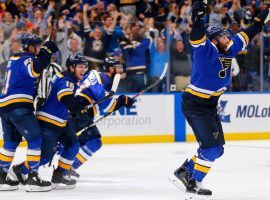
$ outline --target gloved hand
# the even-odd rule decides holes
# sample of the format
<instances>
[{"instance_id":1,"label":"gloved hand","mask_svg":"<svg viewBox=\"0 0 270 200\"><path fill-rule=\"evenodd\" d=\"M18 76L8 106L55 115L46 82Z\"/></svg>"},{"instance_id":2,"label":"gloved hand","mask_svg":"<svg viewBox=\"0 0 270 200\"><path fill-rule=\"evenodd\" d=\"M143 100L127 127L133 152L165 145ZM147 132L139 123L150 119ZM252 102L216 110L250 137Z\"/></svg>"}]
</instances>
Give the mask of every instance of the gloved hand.
<instances>
[{"instance_id":1,"label":"gloved hand","mask_svg":"<svg viewBox=\"0 0 270 200\"><path fill-rule=\"evenodd\" d=\"M40 51L45 54L49 56L49 57L54 53L55 53L59 50L55 43L51 41L47 41L41 46L41 50Z\"/></svg>"},{"instance_id":2,"label":"gloved hand","mask_svg":"<svg viewBox=\"0 0 270 200\"><path fill-rule=\"evenodd\" d=\"M120 95L122 96L119 96L117 100L120 105L123 106L128 107L126 108L131 108L134 103L135 103L135 99L129 97L124 95Z\"/></svg>"},{"instance_id":3,"label":"gloved hand","mask_svg":"<svg viewBox=\"0 0 270 200\"><path fill-rule=\"evenodd\" d=\"M254 23L259 23L260 25L264 25L268 23L269 23L270 19L270 8L266 9L259 13L254 19Z\"/></svg>"},{"instance_id":4,"label":"gloved hand","mask_svg":"<svg viewBox=\"0 0 270 200\"><path fill-rule=\"evenodd\" d=\"M197 22L195 21L201 20L203 19L206 13L207 7L207 1L205 0L203 1L195 1L192 6L192 22Z\"/></svg>"}]
</instances>

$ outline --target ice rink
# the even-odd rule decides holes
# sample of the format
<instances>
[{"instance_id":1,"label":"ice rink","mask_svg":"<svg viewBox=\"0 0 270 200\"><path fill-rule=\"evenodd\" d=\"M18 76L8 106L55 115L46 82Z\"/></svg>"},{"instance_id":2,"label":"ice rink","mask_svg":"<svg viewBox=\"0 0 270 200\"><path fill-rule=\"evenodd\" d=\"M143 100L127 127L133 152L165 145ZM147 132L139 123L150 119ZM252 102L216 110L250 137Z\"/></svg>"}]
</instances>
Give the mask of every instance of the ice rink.
<instances>
[{"instance_id":1,"label":"ice rink","mask_svg":"<svg viewBox=\"0 0 270 200\"><path fill-rule=\"evenodd\" d=\"M22 186L20 190L12 192L1 192L0 197L1 200L71 200L77 199L82 200L174 200L180 200L184 199L184 194L171 183L167 179L173 172L187 157L191 157L197 148L197 143L157 143L155 144L106 145L87 163L79 170L81 177L78 182L76 189L70 190L55 190L43 193L26 193ZM213 190L213 199L218 200L270 200L270 141L246 141L244 142L227 142L224 155L213 167L205 180L205 186ZM16 164L25 157L25 149L21 148L16 155ZM43 177L48 179L53 171L42 167L40 171Z\"/></svg>"}]
</instances>

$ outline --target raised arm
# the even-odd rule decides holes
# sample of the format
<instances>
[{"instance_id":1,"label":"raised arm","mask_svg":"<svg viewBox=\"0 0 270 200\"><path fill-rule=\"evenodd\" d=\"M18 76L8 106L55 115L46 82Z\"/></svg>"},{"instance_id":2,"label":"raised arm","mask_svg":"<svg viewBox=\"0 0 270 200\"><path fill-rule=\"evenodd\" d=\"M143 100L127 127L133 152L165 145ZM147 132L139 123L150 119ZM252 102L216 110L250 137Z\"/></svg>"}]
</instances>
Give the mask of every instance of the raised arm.
<instances>
[{"instance_id":1,"label":"raised arm","mask_svg":"<svg viewBox=\"0 0 270 200\"><path fill-rule=\"evenodd\" d=\"M202 45L205 45L206 37L203 19L205 15L206 11L206 6L207 6L206 2L199 1L195 1L193 4L192 9L192 20L193 24L192 29L190 35L190 44L194 47L198 47Z\"/></svg>"}]
</instances>

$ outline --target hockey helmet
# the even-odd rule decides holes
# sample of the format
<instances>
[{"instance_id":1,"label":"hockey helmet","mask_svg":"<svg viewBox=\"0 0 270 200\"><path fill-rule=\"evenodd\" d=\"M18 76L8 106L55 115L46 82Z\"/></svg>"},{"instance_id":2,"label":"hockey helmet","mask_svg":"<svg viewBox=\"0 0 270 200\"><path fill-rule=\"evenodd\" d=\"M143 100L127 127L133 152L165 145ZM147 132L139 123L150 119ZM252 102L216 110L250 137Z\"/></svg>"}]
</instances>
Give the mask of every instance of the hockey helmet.
<instances>
[{"instance_id":1,"label":"hockey helmet","mask_svg":"<svg viewBox=\"0 0 270 200\"><path fill-rule=\"evenodd\" d=\"M206 33L207 37L211 40L213 39L217 39L222 36L225 36L230 37L230 36L229 32L225 29L220 28L222 27L216 26L209 26L206 31Z\"/></svg>"},{"instance_id":2,"label":"hockey helmet","mask_svg":"<svg viewBox=\"0 0 270 200\"><path fill-rule=\"evenodd\" d=\"M74 67L75 69L76 65L80 64L84 64L84 65L88 66L88 64L87 60L84 58L85 57L79 54L77 54L73 56L72 55L67 58L66 62L66 66L68 70L69 71L70 71L70 67Z\"/></svg>"},{"instance_id":3,"label":"hockey helmet","mask_svg":"<svg viewBox=\"0 0 270 200\"><path fill-rule=\"evenodd\" d=\"M106 59L105 57L104 64L104 69L105 71L110 69L108 68L110 67L115 67L119 66L122 67L122 66L119 60L114 57L107 57Z\"/></svg>"},{"instance_id":4,"label":"hockey helmet","mask_svg":"<svg viewBox=\"0 0 270 200\"><path fill-rule=\"evenodd\" d=\"M21 41L22 47L25 51L26 50L28 49L29 45L33 45L34 46L38 45L42 43L42 39L38 36L34 34L27 33L23 33L19 35L18 34L17 39L19 39Z\"/></svg>"}]
</instances>

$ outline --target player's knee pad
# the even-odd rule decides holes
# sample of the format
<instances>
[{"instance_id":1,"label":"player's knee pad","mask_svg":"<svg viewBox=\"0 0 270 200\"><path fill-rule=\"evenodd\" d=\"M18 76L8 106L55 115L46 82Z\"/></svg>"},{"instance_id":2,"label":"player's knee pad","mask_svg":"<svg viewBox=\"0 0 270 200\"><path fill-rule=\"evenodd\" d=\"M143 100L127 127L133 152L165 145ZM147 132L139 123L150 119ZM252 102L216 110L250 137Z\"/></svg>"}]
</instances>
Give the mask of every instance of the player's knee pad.
<instances>
[{"instance_id":1,"label":"player's knee pad","mask_svg":"<svg viewBox=\"0 0 270 200\"><path fill-rule=\"evenodd\" d=\"M221 146L221 150L220 153L217 158L220 158L224 153L224 148L225 147Z\"/></svg>"},{"instance_id":2,"label":"player's knee pad","mask_svg":"<svg viewBox=\"0 0 270 200\"><path fill-rule=\"evenodd\" d=\"M198 151L198 157L204 160L207 160L212 162L216 159L222 155L223 147L221 146L213 146L215 147L207 148L199 148Z\"/></svg>"},{"instance_id":3,"label":"player's knee pad","mask_svg":"<svg viewBox=\"0 0 270 200\"><path fill-rule=\"evenodd\" d=\"M10 151L14 150L14 152L19 144L19 142L17 142L5 141L3 145L3 148L8 150L12 150Z\"/></svg>"},{"instance_id":4,"label":"player's knee pad","mask_svg":"<svg viewBox=\"0 0 270 200\"><path fill-rule=\"evenodd\" d=\"M100 149L102 145L102 142L100 138L93 138L93 139L86 142L85 145L87 148L88 149L92 152L94 153Z\"/></svg>"},{"instance_id":5,"label":"player's knee pad","mask_svg":"<svg viewBox=\"0 0 270 200\"><path fill-rule=\"evenodd\" d=\"M40 149L41 147L42 141L42 137L40 136L41 137L37 137L28 141L27 140L28 145L28 149Z\"/></svg>"}]
</instances>

